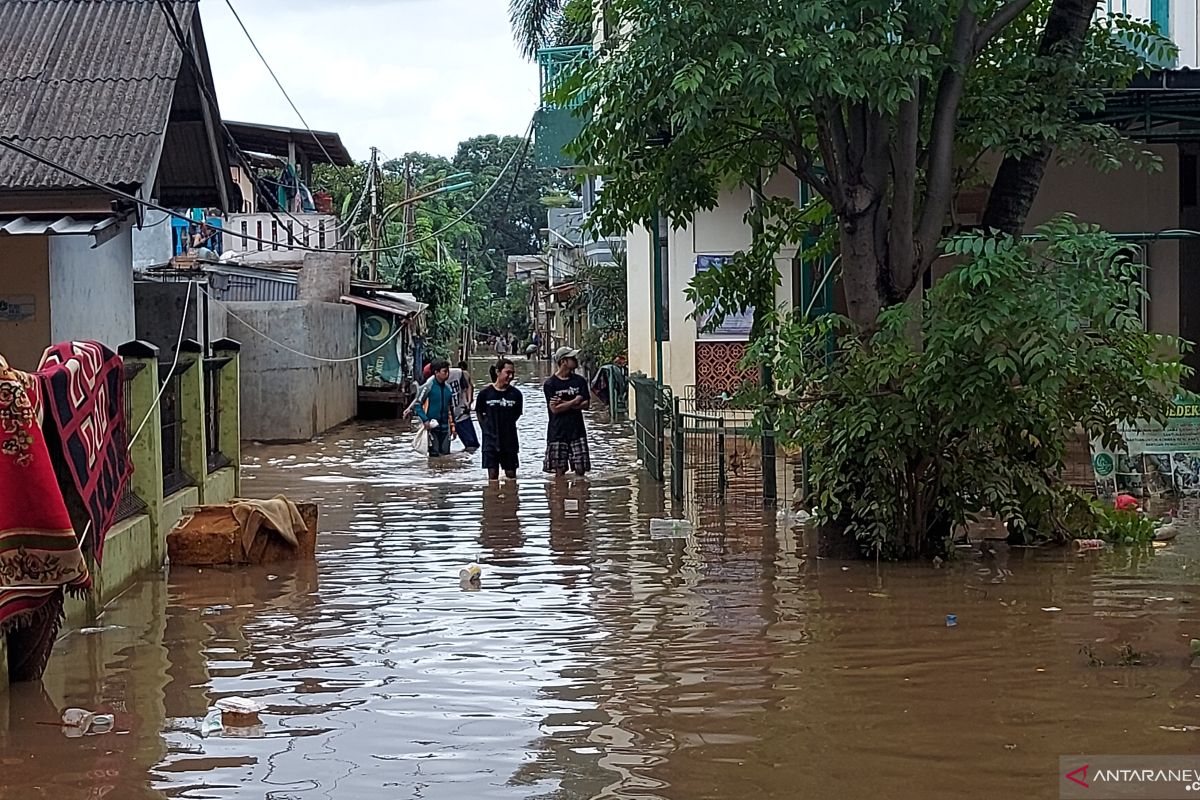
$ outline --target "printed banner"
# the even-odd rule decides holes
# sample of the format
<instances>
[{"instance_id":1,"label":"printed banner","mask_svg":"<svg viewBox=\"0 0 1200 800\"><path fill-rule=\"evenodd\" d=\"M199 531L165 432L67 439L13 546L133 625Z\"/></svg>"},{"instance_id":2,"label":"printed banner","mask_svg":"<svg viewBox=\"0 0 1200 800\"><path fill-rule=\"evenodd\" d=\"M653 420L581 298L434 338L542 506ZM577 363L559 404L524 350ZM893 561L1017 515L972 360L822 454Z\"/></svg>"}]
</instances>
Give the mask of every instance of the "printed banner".
<instances>
[{"instance_id":1,"label":"printed banner","mask_svg":"<svg viewBox=\"0 0 1200 800\"><path fill-rule=\"evenodd\" d=\"M369 388L405 385L400 356L403 336L396 336L396 327L399 323L395 316L366 309L358 308L358 319L360 334L360 385Z\"/></svg>"},{"instance_id":2,"label":"printed banner","mask_svg":"<svg viewBox=\"0 0 1200 800\"><path fill-rule=\"evenodd\" d=\"M710 313L697 316L698 340L749 340L753 325L754 308L747 308L743 313L727 315L717 326L709 327L715 316ZM720 269L732 261L732 257L699 255L696 262L696 274L698 275L710 269Z\"/></svg>"},{"instance_id":3,"label":"printed banner","mask_svg":"<svg viewBox=\"0 0 1200 800\"><path fill-rule=\"evenodd\" d=\"M1192 398L1177 398L1165 426L1149 423L1141 423L1125 426L1121 430L1124 446L1124 452L1109 451L1099 442L1092 443L1092 463L1096 481L1097 494L1102 497L1110 497L1122 492L1138 496L1158 496L1168 494L1191 497L1200 496L1200 401Z\"/></svg>"}]
</instances>

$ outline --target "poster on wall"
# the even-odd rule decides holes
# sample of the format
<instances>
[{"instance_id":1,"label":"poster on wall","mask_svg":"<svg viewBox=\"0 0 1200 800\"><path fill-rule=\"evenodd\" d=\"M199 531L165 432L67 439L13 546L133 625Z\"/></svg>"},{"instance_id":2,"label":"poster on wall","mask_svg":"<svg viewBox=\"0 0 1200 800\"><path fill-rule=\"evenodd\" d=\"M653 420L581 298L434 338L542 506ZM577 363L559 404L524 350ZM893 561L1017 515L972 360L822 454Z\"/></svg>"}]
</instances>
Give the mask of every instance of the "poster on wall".
<instances>
[{"instance_id":1,"label":"poster on wall","mask_svg":"<svg viewBox=\"0 0 1200 800\"><path fill-rule=\"evenodd\" d=\"M753 325L754 309L748 308L740 313L728 315L716 325L712 325L714 314L710 313L697 316L698 340L749 340ZM696 275L711 269L720 269L733 260L728 256L698 255L696 262Z\"/></svg>"},{"instance_id":2,"label":"poster on wall","mask_svg":"<svg viewBox=\"0 0 1200 800\"><path fill-rule=\"evenodd\" d=\"M0 296L0 322L20 322L33 318L36 314L36 300L33 296L25 295Z\"/></svg>"},{"instance_id":3,"label":"poster on wall","mask_svg":"<svg viewBox=\"0 0 1200 800\"><path fill-rule=\"evenodd\" d=\"M1097 494L1102 497L1112 497L1119 493L1148 497L1170 495L1185 497L1200 497L1200 399L1178 397L1165 425L1141 422L1121 427L1124 450L1110 451L1097 441L1092 443L1092 464L1095 475Z\"/></svg>"},{"instance_id":4,"label":"poster on wall","mask_svg":"<svg viewBox=\"0 0 1200 800\"><path fill-rule=\"evenodd\" d=\"M359 353L363 354L360 361L360 386L374 388L404 385L403 369L399 355L400 342L403 337L396 336L395 326L399 324L395 316L360 308L358 314L360 337ZM382 346L391 339L395 346Z\"/></svg>"}]
</instances>

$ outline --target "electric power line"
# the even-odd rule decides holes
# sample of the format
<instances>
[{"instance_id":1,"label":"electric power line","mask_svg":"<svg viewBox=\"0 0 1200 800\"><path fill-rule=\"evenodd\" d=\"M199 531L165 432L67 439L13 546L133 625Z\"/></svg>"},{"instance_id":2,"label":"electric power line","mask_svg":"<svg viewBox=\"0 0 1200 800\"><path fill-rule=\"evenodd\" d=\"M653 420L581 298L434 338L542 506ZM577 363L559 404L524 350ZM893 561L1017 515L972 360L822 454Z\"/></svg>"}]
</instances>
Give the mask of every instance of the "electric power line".
<instances>
[{"instance_id":1,"label":"electric power line","mask_svg":"<svg viewBox=\"0 0 1200 800\"><path fill-rule=\"evenodd\" d=\"M190 223L195 221L182 213L115 188L79 171L55 161L22 145L10 137L0 134L0 145L44 165L60 171L84 184L141 207L153 209ZM441 229L409 242L373 250L369 248L344 249L321 248L298 244L289 245L288 249L303 252L361 255L376 252L404 251L414 245L436 239L470 216L499 185L520 151L516 151L494 181L466 211ZM278 242L225 229L222 235L230 235L241 240L276 246ZM533 123L532 119L525 135L531 135Z\"/></svg>"},{"instance_id":2,"label":"electric power line","mask_svg":"<svg viewBox=\"0 0 1200 800\"><path fill-rule=\"evenodd\" d=\"M302 114L284 87L252 36L233 5L232 0L225 0L226 4L257 55L289 104L329 162L334 163L332 157Z\"/></svg>"}]
</instances>

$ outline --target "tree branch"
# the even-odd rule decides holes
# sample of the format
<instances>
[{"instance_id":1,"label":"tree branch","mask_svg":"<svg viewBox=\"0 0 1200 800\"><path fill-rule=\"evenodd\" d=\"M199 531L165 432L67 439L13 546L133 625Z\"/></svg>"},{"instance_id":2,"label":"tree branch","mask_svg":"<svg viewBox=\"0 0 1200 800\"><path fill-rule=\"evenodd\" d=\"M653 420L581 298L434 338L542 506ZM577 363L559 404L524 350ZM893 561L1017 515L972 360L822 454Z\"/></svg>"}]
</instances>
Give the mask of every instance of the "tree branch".
<instances>
[{"instance_id":1,"label":"tree branch","mask_svg":"<svg viewBox=\"0 0 1200 800\"><path fill-rule=\"evenodd\" d=\"M996 35L1013 22L1032 5L1033 0L1011 0L1001 8L986 22L979 29L974 42L974 55L981 53Z\"/></svg>"},{"instance_id":2,"label":"tree branch","mask_svg":"<svg viewBox=\"0 0 1200 800\"><path fill-rule=\"evenodd\" d=\"M940 79L933 114L930 138L926 196L915 243L920 250L918 264L923 268L931 259L941 237L953 192L953 173L954 147L959 105L964 91L966 75L973 52L977 19L968 2L964 2L955 27L951 58Z\"/></svg>"},{"instance_id":3,"label":"tree branch","mask_svg":"<svg viewBox=\"0 0 1200 800\"><path fill-rule=\"evenodd\" d=\"M804 143L805 136L798 116L793 108L789 107L786 109L792 133L791 153L796 160L796 168L792 169L790 165L785 164L797 177L808 182L827 201L833 204L834 190L825 176L819 174L815 168L816 161Z\"/></svg>"},{"instance_id":4,"label":"tree branch","mask_svg":"<svg viewBox=\"0 0 1200 800\"><path fill-rule=\"evenodd\" d=\"M817 135L823 163L828 177L828 182L832 190L831 205L840 213L846 212L850 204L845 193L846 147L846 134L840 108L834 103L830 103L828 107L817 116Z\"/></svg>"},{"instance_id":5,"label":"tree branch","mask_svg":"<svg viewBox=\"0 0 1200 800\"><path fill-rule=\"evenodd\" d=\"M888 260L892 265L897 287L907 296L915 286L916 279L914 265L915 255L914 248L915 205L920 119L919 97L914 96L913 100L903 103L897 116L897 131L892 143L891 157L893 184L890 225L888 240ZM914 93L920 90L914 85Z\"/></svg>"}]
</instances>

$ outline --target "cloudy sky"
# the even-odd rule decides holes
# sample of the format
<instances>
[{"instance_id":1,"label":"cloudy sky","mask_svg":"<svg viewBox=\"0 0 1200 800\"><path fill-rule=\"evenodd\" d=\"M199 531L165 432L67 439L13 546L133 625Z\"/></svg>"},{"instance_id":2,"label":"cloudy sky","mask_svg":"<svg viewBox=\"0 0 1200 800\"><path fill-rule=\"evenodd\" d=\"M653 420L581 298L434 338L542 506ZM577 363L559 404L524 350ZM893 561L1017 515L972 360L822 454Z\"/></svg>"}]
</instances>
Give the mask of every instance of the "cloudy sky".
<instances>
[{"instance_id":1,"label":"cloudy sky","mask_svg":"<svg viewBox=\"0 0 1200 800\"><path fill-rule=\"evenodd\" d=\"M520 57L513 45L507 18L507 0L231 0L248 28L311 128L338 132L354 157L366 159L373 144L391 158L413 150L452 156L458 142L477 134L519 134L525 131L537 103L538 68ZM259 59L223 0L201 0L201 13L222 112L225 119L302 127Z\"/></svg>"}]
</instances>

